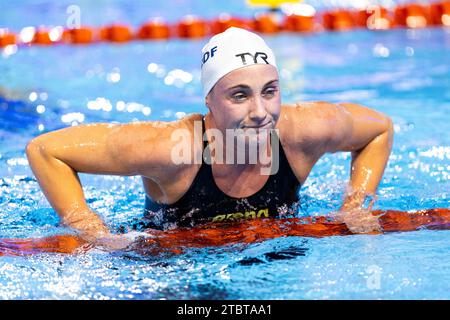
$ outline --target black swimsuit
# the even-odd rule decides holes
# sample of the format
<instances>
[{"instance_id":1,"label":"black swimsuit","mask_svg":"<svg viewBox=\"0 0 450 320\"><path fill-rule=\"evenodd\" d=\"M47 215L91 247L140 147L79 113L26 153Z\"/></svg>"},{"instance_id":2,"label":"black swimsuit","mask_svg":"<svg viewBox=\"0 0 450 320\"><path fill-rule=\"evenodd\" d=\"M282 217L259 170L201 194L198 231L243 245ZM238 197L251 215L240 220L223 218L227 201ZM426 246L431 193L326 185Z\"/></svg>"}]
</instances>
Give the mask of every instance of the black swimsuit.
<instances>
[{"instance_id":1,"label":"black swimsuit","mask_svg":"<svg viewBox=\"0 0 450 320\"><path fill-rule=\"evenodd\" d=\"M243 219L252 219L284 216L288 214L296 213L296 208L298 200L298 191L300 184L292 170L281 145L280 149L279 168L277 173L270 176L263 188L251 196L243 198L235 198L227 195L219 189L214 180L211 165L203 161L201 166L192 184L188 190L179 200L172 204L159 204L146 195L144 221L140 222L141 227L166 230L178 227L191 227L202 223L235 221ZM205 132L205 125L203 119L203 132ZM207 145L207 141L204 141L204 149Z\"/></svg>"}]
</instances>

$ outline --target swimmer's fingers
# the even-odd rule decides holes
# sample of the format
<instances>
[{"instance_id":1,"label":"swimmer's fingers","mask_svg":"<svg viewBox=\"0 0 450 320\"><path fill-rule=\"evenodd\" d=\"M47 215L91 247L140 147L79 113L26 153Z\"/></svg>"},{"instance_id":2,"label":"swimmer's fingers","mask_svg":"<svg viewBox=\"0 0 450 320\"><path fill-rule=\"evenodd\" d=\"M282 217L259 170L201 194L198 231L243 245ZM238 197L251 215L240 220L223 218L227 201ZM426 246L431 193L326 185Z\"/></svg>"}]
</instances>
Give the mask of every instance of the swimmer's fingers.
<instances>
[{"instance_id":1,"label":"swimmer's fingers","mask_svg":"<svg viewBox=\"0 0 450 320\"><path fill-rule=\"evenodd\" d=\"M353 233L366 233L381 232L382 230L379 220L379 217L373 215L369 210L363 209L355 209L347 211L340 211L332 215L337 219L335 220L345 223L349 230Z\"/></svg>"},{"instance_id":2,"label":"swimmer's fingers","mask_svg":"<svg viewBox=\"0 0 450 320\"><path fill-rule=\"evenodd\" d=\"M92 243L90 243L88 242L75 249L74 254L81 254L85 253L89 251L96 246Z\"/></svg>"},{"instance_id":3,"label":"swimmer's fingers","mask_svg":"<svg viewBox=\"0 0 450 320\"><path fill-rule=\"evenodd\" d=\"M95 247L101 250L108 251L133 251L138 248L150 238L154 238L153 236L147 233L141 232L134 231L124 234L109 234L108 236L97 239L94 243Z\"/></svg>"},{"instance_id":4,"label":"swimmer's fingers","mask_svg":"<svg viewBox=\"0 0 450 320\"><path fill-rule=\"evenodd\" d=\"M154 233L148 231L144 232L134 231L132 231L122 235L130 239L134 239L136 240L144 238L152 238L156 236L156 232Z\"/></svg>"},{"instance_id":5,"label":"swimmer's fingers","mask_svg":"<svg viewBox=\"0 0 450 320\"><path fill-rule=\"evenodd\" d=\"M111 251L125 250L134 242L134 238L131 238L124 235L118 235L110 234L110 235L99 238L94 241L93 244L97 249L104 251L113 252Z\"/></svg>"}]
</instances>

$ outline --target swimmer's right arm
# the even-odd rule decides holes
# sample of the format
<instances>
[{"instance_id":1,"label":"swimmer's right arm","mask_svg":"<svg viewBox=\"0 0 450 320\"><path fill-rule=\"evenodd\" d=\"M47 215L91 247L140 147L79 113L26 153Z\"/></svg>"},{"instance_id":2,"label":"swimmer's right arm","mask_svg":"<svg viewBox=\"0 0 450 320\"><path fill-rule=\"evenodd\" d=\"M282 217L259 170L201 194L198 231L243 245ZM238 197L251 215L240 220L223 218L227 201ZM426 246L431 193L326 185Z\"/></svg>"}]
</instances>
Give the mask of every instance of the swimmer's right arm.
<instances>
[{"instance_id":1,"label":"swimmer's right arm","mask_svg":"<svg viewBox=\"0 0 450 320\"><path fill-rule=\"evenodd\" d=\"M102 219L87 205L78 173L102 174L128 176L135 175L143 175L157 179L161 173L170 175L173 168L170 164L170 135L179 122L167 123L140 122L129 124L96 124L71 127L44 134L35 138L29 142L26 148L27 157L31 168L45 196L64 224L77 230L85 237L95 239L110 233Z\"/></svg>"}]
</instances>

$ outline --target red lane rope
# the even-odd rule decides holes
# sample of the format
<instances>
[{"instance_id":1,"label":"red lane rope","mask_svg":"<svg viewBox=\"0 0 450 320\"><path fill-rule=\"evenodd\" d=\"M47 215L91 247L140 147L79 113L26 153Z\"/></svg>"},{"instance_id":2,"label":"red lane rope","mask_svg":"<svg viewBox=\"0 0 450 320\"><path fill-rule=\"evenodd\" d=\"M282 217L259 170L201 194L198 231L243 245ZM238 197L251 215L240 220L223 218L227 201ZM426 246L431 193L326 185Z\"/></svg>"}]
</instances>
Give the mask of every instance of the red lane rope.
<instances>
[{"instance_id":1,"label":"red lane rope","mask_svg":"<svg viewBox=\"0 0 450 320\"><path fill-rule=\"evenodd\" d=\"M260 14L251 19L234 17L223 15L216 19L208 21L197 17L189 16L174 24L165 23L160 17L145 23L135 30L125 24L114 24L97 28L85 26L75 29L64 29L60 27L50 29L42 28L31 29L26 37L11 32L7 29L0 29L0 47L5 47L11 45L50 45L63 43L70 44L89 44L101 42L108 42L121 43L136 40L167 40L173 38L196 39L222 32L232 26L244 28L266 34L273 34L284 31L304 33L316 32L325 30L340 31L363 27L376 30L389 29L397 27L418 28L437 26L445 26L450 27L450 0L428 4L414 4L400 5L390 10L379 6L362 10L355 10L339 9L323 12L313 16L293 15L284 15L280 20L272 14Z\"/></svg>"},{"instance_id":2,"label":"red lane rope","mask_svg":"<svg viewBox=\"0 0 450 320\"><path fill-rule=\"evenodd\" d=\"M190 247L200 248L221 246L240 243L252 243L274 238L291 236L312 237L344 236L353 234L344 223L332 221L326 216L315 217L283 219L261 219L225 224L210 224L188 229L178 229L167 231L160 231L152 230L148 232L153 237L140 241L133 249L137 252L144 254L157 254L163 252L168 252L177 254L183 252L183 248ZM372 211L373 215L379 216L379 221L382 228L382 233L405 231L411 231L423 229L446 230L450 229L450 209L441 208L409 212L390 210L382 210ZM45 253L64 253L68 254L88 251L92 246L78 237L71 235L59 235L37 239L0 239L0 255L18 256Z\"/></svg>"}]
</instances>

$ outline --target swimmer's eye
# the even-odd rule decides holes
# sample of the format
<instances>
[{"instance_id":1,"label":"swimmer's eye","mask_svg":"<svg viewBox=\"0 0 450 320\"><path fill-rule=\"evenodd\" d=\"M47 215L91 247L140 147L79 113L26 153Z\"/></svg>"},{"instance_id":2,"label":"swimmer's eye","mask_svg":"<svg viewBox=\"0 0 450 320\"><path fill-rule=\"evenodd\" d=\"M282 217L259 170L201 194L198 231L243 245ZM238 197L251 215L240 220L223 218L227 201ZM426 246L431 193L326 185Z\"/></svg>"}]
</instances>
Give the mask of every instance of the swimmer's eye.
<instances>
[{"instance_id":1,"label":"swimmer's eye","mask_svg":"<svg viewBox=\"0 0 450 320\"><path fill-rule=\"evenodd\" d=\"M247 97L247 94L243 92L238 92L233 94L232 95L232 99L236 102L240 102L244 101Z\"/></svg>"},{"instance_id":2,"label":"swimmer's eye","mask_svg":"<svg viewBox=\"0 0 450 320\"><path fill-rule=\"evenodd\" d=\"M278 89L275 87L270 87L263 91L263 96L268 97L272 97L277 93Z\"/></svg>"}]
</instances>

